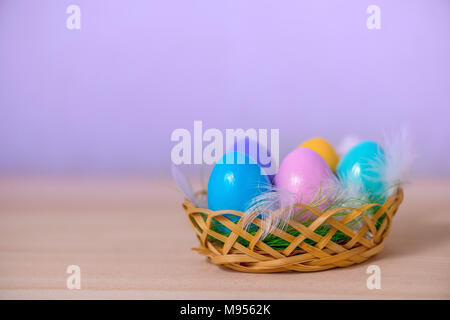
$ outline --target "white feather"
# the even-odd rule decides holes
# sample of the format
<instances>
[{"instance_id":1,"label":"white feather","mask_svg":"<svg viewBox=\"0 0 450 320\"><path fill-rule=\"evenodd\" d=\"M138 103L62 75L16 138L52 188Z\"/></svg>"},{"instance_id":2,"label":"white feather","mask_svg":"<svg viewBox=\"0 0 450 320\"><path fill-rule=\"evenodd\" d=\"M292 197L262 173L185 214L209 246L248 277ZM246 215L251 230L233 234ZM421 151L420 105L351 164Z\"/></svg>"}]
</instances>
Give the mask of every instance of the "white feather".
<instances>
[{"instance_id":1,"label":"white feather","mask_svg":"<svg viewBox=\"0 0 450 320\"><path fill-rule=\"evenodd\" d=\"M194 192L192 186L187 178L181 171L178 167L173 164L171 166L172 177L180 190L184 195L185 197L191 201L194 205L198 206L198 202Z\"/></svg>"},{"instance_id":2,"label":"white feather","mask_svg":"<svg viewBox=\"0 0 450 320\"><path fill-rule=\"evenodd\" d=\"M364 187L362 179L356 180L354 176L351 182L345 181L340 182L345 186L346 201L343 206L356 207L365 203L373 202L377 202L377 199L384 199L396 192L397 188L402 186L408 182L410 172L414 159L414 155L412 149L411 138L406 129L401 129L397 134L384 134L383 142L380 145L383 151L378 152L378 156L372 159L365 159L370 169L366 169L373 174L369 175L364 175L364 179L382 183L384 187L379 194L370 194Z\"/></svg>"},{"instance_id":3,"label":"white feather","mask_svg":"<svg viewBox=\"0 0 450 320\"><path fill-rule=\"evenodd\" d=\"M342 207L356 208L364 204L376 202L392 195L400 187L408 182L410 171L415 157L412 149L411 138L406 129L402 129L396 134L384 135L384 140L381 146L385 153L381 153L377 158L367 160L372 172L375 172L374 176L379 178L371 178L382 182L385 186L381 193L376 195L371 194L364 188L362 180L353 178L351 183L340 181L344 192L344 198L341 204ZM358 218L352 226L352 229L357 230L361 228L364 224L361 218ZM365 176L365 179L370 179L371 177ZM371 236L369 233L364 236Z\"/></svg>"},{"instance_id":4,"label":"white feather","mask_svg":"<svg viewBox=\"0 0 450 320\"><path fill-rule=\"evenodd\" d=\"M372 195L368 192L364 186L363 181L361 176L356 175L350 180L352 181L346 180L340 180L341 185L342 199L340 206L345 207L355 208L363 204L370 202Z\"/></svg>"},{"instance_id":5,"label":"white feather","mask_svg":"<svg viewBox=\"0 0 450 320\"><path fill-rule=\"evenodd\" d=\"M252 199L242 218L243 222L244 228L248 228L255 219L258 218L261 220L262 240L278 226L282 229L286 227L294 212L295 195L286 190L271 185L268 189ZM287 203L283 209L281 203Z\"/></svg>"},{"instance_id":6,"label":"white feather","mask_svg":"<svg viewBox=\"0 0 450 320\"><path fill-rule=\"evenodd\" d=\"M382 197L388 197L396 192L397 188L402 186L408 182L411 168L414 160L414 155L412 150L412 146L410 136L407 130L404 128L395 134L384 134L384 138L381 146L385 153L378 152L379 156L367 161L371 168L370 171L374 173L375 178L370 179L378 181L383 182L384 188L379 196Z\"/></svg>"},{"instance_id":7,"label":"white feather","mask_svg":"<svg viewBox=\"0 0 450 320\"><path fill-rule=\"evenodd\" d=\"M406 128L402 128L400 132L394 135L384 135L384 141L382 145L385 152L385 163L384 170L381 171L383 180L384 180L387 186L387 196L389 196L396 191L397 187L402 186L410 180L410 174L415 157L412 147L411 136Z\"/></svg>"},{"instance_id":8,"label":"white feather","mask_svg":"<svg viewBox=\"0 0 450 320\"><path fill-rule=\"evenodd\" d=\"M315 216L302 207L294 206L297 204L302 203L301 196L292 193L287 190L274 186L269 186L267 190L254 198L249 205L242 218L244 227L248 228L257 217L261 220L262 240L276 228L284 230L288 227L289 221L294 220L306 222L305 219L314 220ZM330 188L326 189L320 189L309 203L304 203L311 207L319 207L324 210L341 205L343 197L342 190L336 178Z\"/></svg>"}]
</instances>

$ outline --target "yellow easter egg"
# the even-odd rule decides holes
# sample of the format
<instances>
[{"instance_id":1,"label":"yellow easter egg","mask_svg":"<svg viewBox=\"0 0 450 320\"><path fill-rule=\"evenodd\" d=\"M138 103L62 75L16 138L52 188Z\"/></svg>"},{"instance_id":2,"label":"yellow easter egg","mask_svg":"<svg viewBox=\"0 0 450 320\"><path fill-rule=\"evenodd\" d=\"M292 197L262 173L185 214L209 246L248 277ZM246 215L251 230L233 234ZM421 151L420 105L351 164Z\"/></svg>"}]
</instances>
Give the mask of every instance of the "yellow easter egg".
<instances>
[{"instance_id":1,"label":"yellow easter egg","mask_svg":"<svg viewBox=\"0 0 450 320\"><path fill-rule=\"evenodd\" d=\"M315 151L324 158L324 159L328 164L332 171L335 172L337 164L338 164L339 158L337 153L331 144L326 140L320 137L315 137L304 142L297 147L305 147L311 149Z\"/></svg>"}]
</instances>

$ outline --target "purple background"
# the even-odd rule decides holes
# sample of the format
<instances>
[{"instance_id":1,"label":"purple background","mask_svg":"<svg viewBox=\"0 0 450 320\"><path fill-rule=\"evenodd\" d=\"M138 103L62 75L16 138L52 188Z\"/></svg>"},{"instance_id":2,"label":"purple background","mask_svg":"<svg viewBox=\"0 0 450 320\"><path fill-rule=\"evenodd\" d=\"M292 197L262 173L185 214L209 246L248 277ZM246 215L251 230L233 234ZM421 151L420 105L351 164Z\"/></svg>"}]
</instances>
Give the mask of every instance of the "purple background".
<instances>
[{"instance_id":1,"label":"purple background","mask_svg":"<svg viewBox=\"0 0 450 320\"><path fill-rule=\"evenodd\" d=\"M400 125L407 125L413 134L419 155L415 174L450 176L450 0L371 1L359 0L348 1L252 0L229 1L221 0L168 0L140 1L48 0L34 1L0 0L0 174L148 174L166 172L170 164L171 132L178 127L192 129L194 120L203 120L204 128L280 128L281 158L300 142L312 136L320 135L335 143L349 133L372 139L380 138L384 130L393 131ZM374 3L381 7L381 30L374 31L366 29L366 7ZM81 30L66 29L66 7L77 3L81 8Z\"/></svg>"}]
</instances>

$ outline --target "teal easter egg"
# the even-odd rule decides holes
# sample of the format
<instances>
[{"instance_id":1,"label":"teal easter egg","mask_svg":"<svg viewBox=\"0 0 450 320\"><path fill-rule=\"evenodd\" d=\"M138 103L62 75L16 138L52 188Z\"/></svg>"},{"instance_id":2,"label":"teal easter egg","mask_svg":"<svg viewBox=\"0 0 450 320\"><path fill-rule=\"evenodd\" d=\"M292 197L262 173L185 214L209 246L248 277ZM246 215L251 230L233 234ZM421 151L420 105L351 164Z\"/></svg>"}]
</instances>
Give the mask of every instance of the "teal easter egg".
<instances>
[{"instance_id":1,"label":"teal easter egg","mask_svg":"<svg viewBox=\"0 0 450 320\"><path fill-rule=\"evenodd\" d=\"M254 197L259 195L266 190L270 183L268 177L264 174L259 165L247 155L240 152L232 151L225 154L215 165L209 178L207 192L208 208L215 211L220 210L228 210L245 211ZM235 222L239 220L239 216L229 215L225 215L231 220Z\"/></svg>"},{"instance_id":2,"label":"teal easter egg","mask_svg":"<svg viewBox=\"0 0 450 320\"><path fill-rule=\"evenodd\" d=\"M383 180L383 167L385 164L385 153L381 146L374 142L370 141L364 141L359 143L349 150L341 159L337 167L336 173L343 182L345 186L359 186L363 189L362 191L369 194L372 200L377 198L382 201L381 197L385 190L385 184Z\"/></svg>"}]
</instances>

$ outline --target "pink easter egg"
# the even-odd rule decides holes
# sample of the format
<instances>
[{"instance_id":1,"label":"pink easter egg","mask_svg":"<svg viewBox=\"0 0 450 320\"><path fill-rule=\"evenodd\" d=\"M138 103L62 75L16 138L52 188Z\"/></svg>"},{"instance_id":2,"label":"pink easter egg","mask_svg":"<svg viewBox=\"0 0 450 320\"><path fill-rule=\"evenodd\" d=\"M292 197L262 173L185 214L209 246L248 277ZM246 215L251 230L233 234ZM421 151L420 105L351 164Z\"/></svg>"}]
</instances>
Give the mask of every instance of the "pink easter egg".
<instances>
[{"instance_id":1,"label":"pink easter egg","mask_svg":"<svg viewBox=\"0 0 450 320\"><path fill-rule=\"evenodd\" d=\"M315 203L319 209L324 210L330 203L333 192L336 186L336 180L329 166L323 158L316 152L308 148L298 147L286 156L282 162L275 177L275 184L278 188L289 191L295 199L282 199L282 205L285 206L293 202L311 205ZM312 213L307 212L296 218L297 221L303 221L307 218L311 217ZM323 200L318 201L319 198Z\"/></svg>"}]
</instances>

